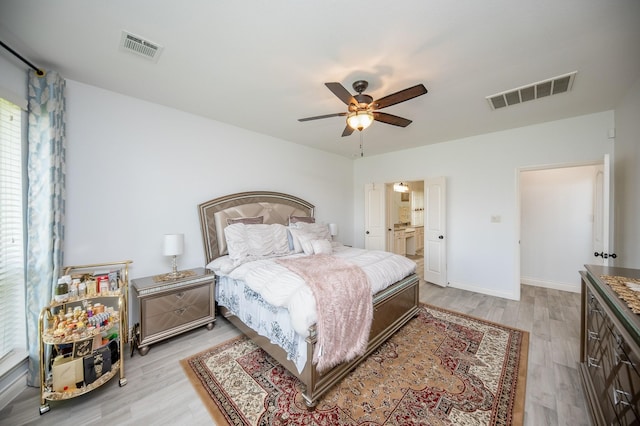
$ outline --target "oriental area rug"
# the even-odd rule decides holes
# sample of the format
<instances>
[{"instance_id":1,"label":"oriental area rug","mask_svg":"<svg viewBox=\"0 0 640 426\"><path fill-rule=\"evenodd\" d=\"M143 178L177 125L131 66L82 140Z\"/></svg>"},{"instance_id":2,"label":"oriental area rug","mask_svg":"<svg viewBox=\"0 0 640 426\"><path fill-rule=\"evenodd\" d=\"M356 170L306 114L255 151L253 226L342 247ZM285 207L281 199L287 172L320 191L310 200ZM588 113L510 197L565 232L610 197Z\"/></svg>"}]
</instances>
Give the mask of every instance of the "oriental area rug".
<instances>
[{"instance_id":1,"label":"oriental area rug","mask_svg":"<svg viewBox=\"0 0 640 426\"><path fill-rule=\"evenodd\" d=\"M307 410L300 391L301 383L254 343L242 336L180 361L186 373L217 424L248 425L515 425L523 423L529 333L461 314L422 304L418 316L414 318L322 397L314 410Z\"/></svg>"}]
</instances>

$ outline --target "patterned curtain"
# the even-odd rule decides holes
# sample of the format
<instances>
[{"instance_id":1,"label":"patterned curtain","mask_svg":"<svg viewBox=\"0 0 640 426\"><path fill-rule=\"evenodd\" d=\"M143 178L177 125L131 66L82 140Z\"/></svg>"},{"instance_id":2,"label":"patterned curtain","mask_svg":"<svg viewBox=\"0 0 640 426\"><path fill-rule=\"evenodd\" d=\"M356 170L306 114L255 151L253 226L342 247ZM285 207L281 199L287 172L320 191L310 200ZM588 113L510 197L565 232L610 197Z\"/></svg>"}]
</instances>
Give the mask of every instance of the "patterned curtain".
<instances>
[{"instance_id":1,"label":"patterned curtain","mask_svg":"<svg viewBox=\"0 0 640 426\"><path fill-rule=\"evenodd\" d=\"M38 77L33 70L28 73L28 160L27 171L28 185L26 223L27 232L26 299L27 340L29 355L29 372L27 383L31 386L39 386L39 347L38 324L41 309L51 302L54 287L62 269L65 210L66 137L65 92L66 82L56 72L48 71L44 77Z\"/></svg>"}]
</instances>

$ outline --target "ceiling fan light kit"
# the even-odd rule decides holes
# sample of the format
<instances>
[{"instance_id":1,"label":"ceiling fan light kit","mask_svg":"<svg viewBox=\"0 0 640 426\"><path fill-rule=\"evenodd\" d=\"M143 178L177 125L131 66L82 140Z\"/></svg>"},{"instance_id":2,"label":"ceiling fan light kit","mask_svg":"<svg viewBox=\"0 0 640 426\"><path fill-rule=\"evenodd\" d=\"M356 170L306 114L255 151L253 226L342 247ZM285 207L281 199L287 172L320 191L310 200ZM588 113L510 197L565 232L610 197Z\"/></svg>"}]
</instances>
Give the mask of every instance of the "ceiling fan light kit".
<instances>
[{"instance_id":1,"label":"ceiling fan light kit","mask_svg":"<svg viewBox=\"0 0 640 426\"><path fill-rule=\"evenodd\" d=\"M347 123L352 129L361 131L367 128L371 125L374 120L373 112L368 111L353 111L348 114L347 119Z\"/></svg>"},{"instance_id":2,"label":"ceiling fan light kit","mask_svg":"<svg viewBox=\"0 0 640 426\"><path fill-rule=\"evenodd\" d=\"M347 123L341 136L348 136L352 134L354 130L362 131L371 125L372 121L377 121L401 127L407 127L412 121L405 118L377 111L378 110L409 100L427 93L427 90L423 84L419 84L383 97L374 101L371 96L363 93L368 86L368 82L363 80L358 80L351 85L358 94L352 95L341 83L335 82L324 83L328 89L342 101L348 108L348 112L344 112L304 118L299 119L300 122L339 116L347 116Z\"/></svg>"}]
</instances>

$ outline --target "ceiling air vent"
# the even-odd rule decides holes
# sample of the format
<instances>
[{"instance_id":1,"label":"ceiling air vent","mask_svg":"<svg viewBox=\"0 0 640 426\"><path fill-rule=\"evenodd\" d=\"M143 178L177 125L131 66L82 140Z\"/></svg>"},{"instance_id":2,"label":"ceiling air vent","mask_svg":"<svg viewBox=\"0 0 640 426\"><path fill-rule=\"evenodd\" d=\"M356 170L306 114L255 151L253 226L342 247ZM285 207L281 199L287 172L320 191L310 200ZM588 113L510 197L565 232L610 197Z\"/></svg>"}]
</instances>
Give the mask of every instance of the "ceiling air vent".
<instances>
[{"instance_id":1,"label":"ceiling air vent","mask_svg":"<svg viewBox=\"0 0 640 426\"><path fill-rule=\"evenodd\" d=\"M517 88L508 90L503 92L485 97L493 110L548 96L566 92L571 90L577 71Z\"/></svg>"},{"instance_id":2,"label":"ceiling air vent","mask_svg":"<svg viewBox=\"0 0 640 426\"><path fill-rule=\"evenodd\" d=\"M123 31L122 34L120 45L121 50L127 51L146 58L154 62L157 62L159 56L163 49L163 47L158 44L142 38L133 34Z\"/></svg>"}]
</instances>

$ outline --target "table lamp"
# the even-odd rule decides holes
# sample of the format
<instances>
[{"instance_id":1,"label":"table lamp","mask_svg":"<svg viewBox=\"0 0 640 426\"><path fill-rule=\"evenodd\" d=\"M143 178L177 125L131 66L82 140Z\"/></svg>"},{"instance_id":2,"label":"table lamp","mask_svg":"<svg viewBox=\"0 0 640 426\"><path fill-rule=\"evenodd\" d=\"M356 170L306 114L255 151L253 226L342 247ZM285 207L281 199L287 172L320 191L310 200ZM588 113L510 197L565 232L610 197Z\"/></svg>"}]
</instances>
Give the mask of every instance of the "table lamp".
<instances>
[{"instance_id":1,"label":"table lamp","mask_svg":"<svg viewBox=\"0 0 640 426\"><path fill-rule=\"evenodd\" d=\"M184 246L184 234L164 234L163 254L166 256L172 256L172 272L166 275L169 278L176 278L180 275L177 270L177 265L176 256L183 254Z\"/></svg>"},{"instance_id":2,"label":"table lamp","mask_svg":"<svg viewBox=\"0 0 640 426\"><path fill-rule=\"evenodd\" d=\"M338 225L334 223L330 223L329 226L330 235L331 235L332 239L332 241L337 234L338 236Z\"/></svg>"}]
</instances>

